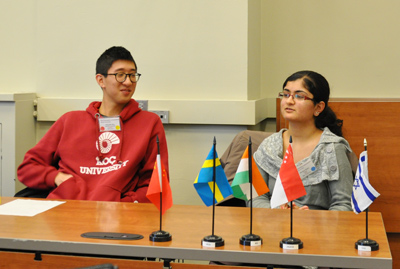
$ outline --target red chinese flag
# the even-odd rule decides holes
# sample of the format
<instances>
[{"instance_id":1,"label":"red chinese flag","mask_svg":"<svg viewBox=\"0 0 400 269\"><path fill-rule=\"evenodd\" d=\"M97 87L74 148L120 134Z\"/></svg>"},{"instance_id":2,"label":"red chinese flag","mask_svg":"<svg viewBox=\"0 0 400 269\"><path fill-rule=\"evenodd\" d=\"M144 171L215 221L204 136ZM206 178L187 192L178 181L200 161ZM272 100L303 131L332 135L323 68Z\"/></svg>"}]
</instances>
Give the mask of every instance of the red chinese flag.
<instances>
[{"instance_id":1,"label":"red chinese flag","mask_svg":"<svg viewBox=\"0 0 400 269\"><path fill-rule=\"evenodd\" d=\"M172 194L168 179L167 174L162 163L159 154L157 157L152 175L146 196L160 211L160 194L162 191L162 214L171 207L173 203L172 198Z\"/></svg>"}]
</instances>

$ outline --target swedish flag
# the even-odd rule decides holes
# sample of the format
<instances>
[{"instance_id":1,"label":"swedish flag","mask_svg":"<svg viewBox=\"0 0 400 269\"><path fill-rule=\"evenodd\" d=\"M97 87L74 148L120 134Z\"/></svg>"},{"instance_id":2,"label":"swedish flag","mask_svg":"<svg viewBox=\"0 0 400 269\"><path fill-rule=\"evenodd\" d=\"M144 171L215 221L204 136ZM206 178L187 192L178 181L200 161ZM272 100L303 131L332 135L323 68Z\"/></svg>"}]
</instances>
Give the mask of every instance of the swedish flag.
<instances>
[{"instance_id":1,"label":"swedish flag","mask_svg":"<svg viewBox=\"0 0 400 269\"><path fill-rule=\"evenodd\" d=\"M232 195L232 190L228 181L217 154L215 150L215 146L214 144L206 159L194 183L194 187L207 207L213 204L213 192L214 188L213 179L213 172L214 160L213 162L214 150L215 152L215 171L216 169L215 178L215 199L214 203L221 201L230 195Z\"/></svg>"}]
</instances>

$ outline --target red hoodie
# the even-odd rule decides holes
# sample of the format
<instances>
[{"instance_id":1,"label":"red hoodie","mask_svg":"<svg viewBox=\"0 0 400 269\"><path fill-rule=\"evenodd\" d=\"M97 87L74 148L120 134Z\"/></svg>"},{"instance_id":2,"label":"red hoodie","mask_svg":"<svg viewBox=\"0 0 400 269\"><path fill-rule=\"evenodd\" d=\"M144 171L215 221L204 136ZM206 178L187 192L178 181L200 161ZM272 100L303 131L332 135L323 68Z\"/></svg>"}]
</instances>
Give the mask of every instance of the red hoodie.
<instances>
[{"instance_id":1,"label":"red hoodie","mask_svg":"<svg viewBox=\"0 0 400 269\"><path fill-rule=\"evenodd\" d=\"M92 102L85 111L74 111L66 113L57 120L35 147L27 152L17 172L19 180L27 186L31 188L52 190L47 198L54 199L75 199L80 200L148 202L146 194L157 154L157 144L156 140L158 135L161 159L168 173L168 154L165 133L161 121L157 115L140 109L137 102L132 99L124 108L120 114L121 131L108 131L100 132L99 127L99 108L102 102ZM58 172L63 172L74 176L56 187L54 181Z\"/></svg>"}]
</instances>

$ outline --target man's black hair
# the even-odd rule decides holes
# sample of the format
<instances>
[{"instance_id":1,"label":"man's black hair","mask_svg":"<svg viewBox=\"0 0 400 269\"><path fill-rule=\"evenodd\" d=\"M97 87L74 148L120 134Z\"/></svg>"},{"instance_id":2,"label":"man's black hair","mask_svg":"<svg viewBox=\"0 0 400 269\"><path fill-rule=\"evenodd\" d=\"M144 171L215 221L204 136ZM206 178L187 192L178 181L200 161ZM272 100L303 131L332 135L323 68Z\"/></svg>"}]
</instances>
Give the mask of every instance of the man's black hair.
<instances>
[{"instance_id":1,"label":"man's black hair","mask_svg":"<svg viewBox=\"0 0 400 269\"><path fill-rule=\"evenodd\" d=\"M123 47L119 46L113 46L105 51L98 59L96 63L96 74L101 74L105 76L106 78L108 71L113 63L118 60L125 60L132 61L135 65L137 71L137 67L136 63L131 54L128 50Z\"/></svg>"}]
</instances>

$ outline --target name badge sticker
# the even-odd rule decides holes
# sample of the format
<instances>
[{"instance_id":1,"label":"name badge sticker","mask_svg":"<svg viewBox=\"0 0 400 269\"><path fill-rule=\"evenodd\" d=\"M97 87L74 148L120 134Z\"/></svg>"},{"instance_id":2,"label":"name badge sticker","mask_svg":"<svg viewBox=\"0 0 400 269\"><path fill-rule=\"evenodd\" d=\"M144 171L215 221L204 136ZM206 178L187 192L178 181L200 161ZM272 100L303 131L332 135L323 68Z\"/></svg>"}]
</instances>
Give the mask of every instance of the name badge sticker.
<instances>
[{"instance_id":1,"label":"name badge sticker","mask_svg":"<svg viewBox=\"0 0 400 269\"><path fill-rule=\"evenodd\" d=\"M302 164L296 165L296 166L298 170L300 177L303 178L307 177L310 174L315 171L316 168L314 164L311 160L312 159L308 158L304 161L300 163Z\"/></svg>"},{"instance_id":2,"label":"name badge sticker","mask_svg":"<svg viewBox=\"0 0 400 269\"><path fill-rule=\"evenodd\" d=\"M111 131L121 131L120 117L103 117L103 118L99 118L99 124L100 132Z\"/></svg>"}]
</instances>

